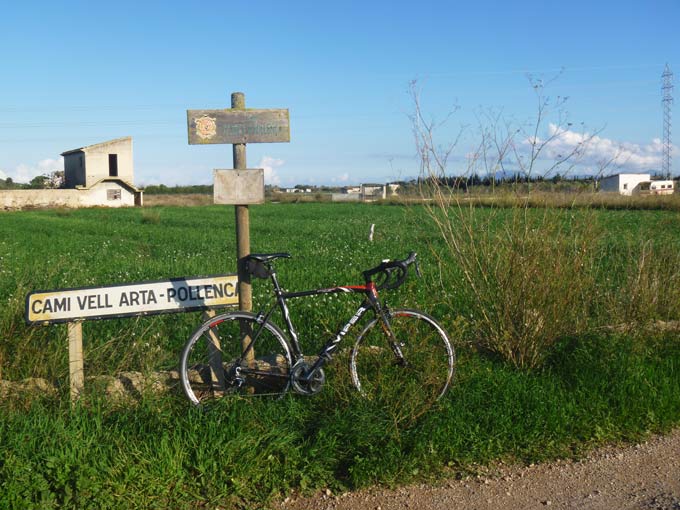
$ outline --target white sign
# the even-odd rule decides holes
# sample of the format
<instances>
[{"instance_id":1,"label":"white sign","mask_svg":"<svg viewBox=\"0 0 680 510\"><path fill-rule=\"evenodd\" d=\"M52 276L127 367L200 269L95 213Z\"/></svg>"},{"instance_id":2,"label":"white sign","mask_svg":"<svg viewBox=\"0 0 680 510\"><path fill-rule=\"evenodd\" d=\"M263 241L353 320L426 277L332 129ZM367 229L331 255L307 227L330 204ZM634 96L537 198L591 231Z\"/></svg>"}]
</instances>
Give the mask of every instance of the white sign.
<instances>
[{"instance_id":1,"label":"white sign","mask_svg":"<svg viewBox=\"0 0 680 510\"><path fill-rule=\"evenodd\" d=\"M26 322L30 324L44 324L82 320L88 320L185 311L201 310L238 304L238 279L236 274L203 277L174 278L170 280L117 285L113 286L41 291L30 293L26 299Z\"/></svg>"},{"instance_id":2,"label":"white sign","mask_svg":"<svg viewBox=\"0 0 680 510\"><path fill-rule=\"evenodd\" d=\"M221 204L239 205L258 204L263 204L265 200L264 191L264 169L221 170L217 168L214 172L214 204Z\"/></svg>"}]
</instances>

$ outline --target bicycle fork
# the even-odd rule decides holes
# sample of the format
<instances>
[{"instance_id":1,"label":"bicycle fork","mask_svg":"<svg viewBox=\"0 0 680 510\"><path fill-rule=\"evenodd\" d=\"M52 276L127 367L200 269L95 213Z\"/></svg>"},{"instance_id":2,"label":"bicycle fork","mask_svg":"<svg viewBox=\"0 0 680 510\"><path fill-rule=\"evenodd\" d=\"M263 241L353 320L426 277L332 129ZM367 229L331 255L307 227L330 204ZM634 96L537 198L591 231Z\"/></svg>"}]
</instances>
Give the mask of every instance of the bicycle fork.
<instances>
[{"instance_id":1,"label":"bicycle fork","mask_svg":"<svg viewBox=\"0 0 680 510\"><path fill-rule=\"evenodd\" d=\"M405 367L408 367L408 362L405 358L401 348L404 344L400 344L395 335L389 320L389 310L387 307L383 308L378 301L376 304L376 314L380 323L381 328L389 340L389 344L396 358L395 364Z\"/></svg>"}]
</instances>

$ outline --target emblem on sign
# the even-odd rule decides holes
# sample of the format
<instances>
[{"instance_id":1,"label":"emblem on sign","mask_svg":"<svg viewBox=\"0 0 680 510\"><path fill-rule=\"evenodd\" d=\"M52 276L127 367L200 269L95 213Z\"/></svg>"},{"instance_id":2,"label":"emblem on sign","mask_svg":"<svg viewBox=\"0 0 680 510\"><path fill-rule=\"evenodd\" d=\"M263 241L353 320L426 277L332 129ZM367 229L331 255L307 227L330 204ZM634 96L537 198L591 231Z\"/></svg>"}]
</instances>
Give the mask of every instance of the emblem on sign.
<instances>
[{"instance_id":1,"label":"emblem on sign","mask_svg":"<svg viewBox=\"0 0 680 510\"><path fill-rule=\"evenodd\" d=\"M199 118L195 119L196 132L199 137L203 139L207 139L211 138L215 136L217 131L216 119L206 115Z\"/></svg>"}]
</instances>

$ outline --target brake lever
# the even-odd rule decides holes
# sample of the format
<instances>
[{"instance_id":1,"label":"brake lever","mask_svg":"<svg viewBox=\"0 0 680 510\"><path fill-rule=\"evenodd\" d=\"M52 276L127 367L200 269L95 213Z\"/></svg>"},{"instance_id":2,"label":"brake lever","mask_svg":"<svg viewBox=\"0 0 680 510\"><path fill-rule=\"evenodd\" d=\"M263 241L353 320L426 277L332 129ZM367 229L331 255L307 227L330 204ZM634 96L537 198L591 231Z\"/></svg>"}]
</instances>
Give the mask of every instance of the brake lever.
<instances>
[{"instance_id":1,"label":"brake lever","mask_svg":"<svg viewBox=\"0 0 680 510\"><path fill-rule=\"evenodd\" d=\"M422 275L420 271L419 264L418 260L414 261L415 266L415 270L418 278L422 278Z\"/></svg>"}]
</instances>

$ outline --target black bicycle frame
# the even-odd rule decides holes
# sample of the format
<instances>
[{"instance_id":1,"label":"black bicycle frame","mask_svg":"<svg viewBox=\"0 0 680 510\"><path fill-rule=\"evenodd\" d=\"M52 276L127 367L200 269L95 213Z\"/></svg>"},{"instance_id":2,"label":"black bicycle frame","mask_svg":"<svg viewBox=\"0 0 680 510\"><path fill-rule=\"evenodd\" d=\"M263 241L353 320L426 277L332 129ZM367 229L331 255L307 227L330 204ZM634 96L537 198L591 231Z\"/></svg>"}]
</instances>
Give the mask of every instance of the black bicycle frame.
<instances>
[{"instance_id":1,"label":"black bicycle frame","mask_svg":"<svg viewBox=\"0 0 680 510\"><path fill-rule=\"evenodd\" d=\"M355 286L342 286L296 292L284 292L280 286L275 272L273 269L270 276L274 289L276 301L266 313L259 312L258 316L259 330L252 336L251 341L242 354L242 359L247 357L248 353L254 348L260 333L277 307L281 310L287 329L293 351L294 363L304 358L301 350L297 333L291 320L286 300L325 294L348 293L361 293L366 296L356 312L342 328L323 347L319 353L318 358L309 372L308 378L311 378L316 371L332 358L332 354L350 330L369 310L373 310L381 320L386 332L392 339L392 347L398 360L404 361L403 356L391 330L388 319L383 308L380 303L375 285L372 281L365 285Z\"/></svg>"}]
</instances>

